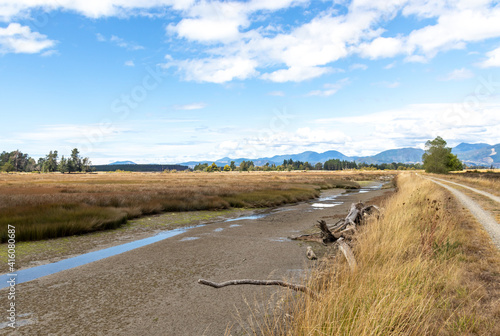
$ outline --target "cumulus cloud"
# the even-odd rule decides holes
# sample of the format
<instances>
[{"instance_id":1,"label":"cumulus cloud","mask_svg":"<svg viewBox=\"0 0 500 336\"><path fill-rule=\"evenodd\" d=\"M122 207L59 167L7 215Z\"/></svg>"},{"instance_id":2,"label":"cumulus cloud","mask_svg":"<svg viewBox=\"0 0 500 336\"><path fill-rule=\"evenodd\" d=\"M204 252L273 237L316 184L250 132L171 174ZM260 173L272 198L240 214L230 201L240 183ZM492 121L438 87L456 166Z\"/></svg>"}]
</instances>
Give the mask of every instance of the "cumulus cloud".
<instances>
[{"instance_id":1,"label":"cumulus cloud","mask_svg":"<svg viewBox=\"0 0 500 336\"><path fill-rule=\"evenodd\" d=\"M479 66L483 68L496 67L500 67L500 47L486 53L487 59L482 62L478 63L478 67Z\"/></svg>"},{"instance_id":2,"label":"cumulus cloud","mask_svg":"<svg viewBox=\"0 0 500 336\"><path fill-rule=\"evenodd\" d=\"M31 9L41 9L47 12L55 10L64 10L76 12L87 17L95 19L104 17L134 15L139 14L144 10L152 10L161 7L167 6L177 10L185 10L191 7L195 2L195 0L112 0L86 1L61 0L3 0L0 6L0 21L9 21L16 18L28 15Z\"/></svg>"},{"instance_id":3,"label":"cumulus cloud","mask_svg":"<svg viewBox=\"0 0 500 336\"><path fill-rule=\"evenodd\" d=\"M473 110L462 104L420 104L410 105L400 109L384 111L360 116L323 119L318 119L312 122L321 127L331 127L335 129L349 129L353 131L349 134L354 140L346 144L346 152L359 152L361 148L369 149L370 155L385 149L422 146L427 140L432 139L439 135L448 141L450 145L456 145L461 142L484 142L494 144L498 143L498 135L500 131L500 103L482 104Z\"/></svg>"},{"instance_id":4,"label":"cumulus cloud","mask_svg":"<svg viewBox=\"0 0 500 336\"><path fill-rule=\"evenodd\" d=\"M362 43L359 47L359 52L361 56L366 58L373 59L393 57L405 51L404 43L402 39L398 38L391 38L379 37L368 43Z\"/></svg>"},{"instance_id":5,"label":"cumulus cloud","mask_svg":"<svg viewBox=\"0 0 500 336\"><path fill-rule=\"evenodd\" d=\"M89 18L124 17L135 15L151 15L157 11L170 11L175 19L166 26L166 33L171 40L185 44L186 51L196 49L195 56L170 60L168 65L177 68L184 79L193 81L220 83L256 77L276 82L298 82L322 76L331 72L335 62L353 55L372 60L402 56L408 62L427 62L441 52L466 48L469 43L500 37L500 7L494 0L458 0L448 1L420 0L416 1L400 0L371 1L367 0L353 0L349 2L338 2L336 6L343 6L342 10L324 9L306 22L294 23L287 27L282 27L277 23L267 20L273 12L298 6L314 6L315 2L307 0L277 0L273 1L257 0L242 1L162 0L103 0L99 1L41 0L4 0L0 6L0 20L10 22L16 18L29 16L31 9L73 11ZM403 20L415 17L421 24L412 31L386 31L384 27L396 18ZM3 40L2 50L39 50L52 42L42 35L35 39L37 43L14 46ZM136 50L144 48L114 35L108 38L100 34L96 34L99 41L107 40L129 50ZM499 51L495 50L488 53L488 59L478 65L482 67L497 66Z\"/></svg>"},{"instance_id":6,"label":"cumulus cloud","mask_svg":"<svg viewBox=\"0 0 500 336\"><path fill-rule=\"evenodd\" d=\"M47 38L48 37L37 32L32 32L29 27L20 25L19 23L11 23L5 28L0 28L0 54L13 53L25 53L32 54L39 53L55 46L56 42ZM49 54L45 55L49 57Z\"/></svg>"},{"instance_id":7,"label":"cumulus cloud","mask_svg":"<svg viewBox=\"0 0 500 336\"><path fill-rule=\"evenodd\" d=\"M179 61L179 62L172 61L164 65L166 67L177 66L184 74L184 78L189 81L193 81L219 83L224 83L236 79L246 79L255 76L257 73L256 68L258 65L257 61L240 57L233 57L231 58L224 58L206 59Z\"/></svg>"},{"instance_id":8,"label":"cumulus cloud","mask_svg":"<svg viewBox=\"0 0 500 336\"><path fill-rule=\"evenodd\" d=\"M293 66L286 69L282 69L275 71L271 73L266 73L261 76L261 78L280 83L291 81L298 82L306 80L315 78L323 75L332 71L332 69L327 67L301 67Z\"/></svg>"}]
</instances>

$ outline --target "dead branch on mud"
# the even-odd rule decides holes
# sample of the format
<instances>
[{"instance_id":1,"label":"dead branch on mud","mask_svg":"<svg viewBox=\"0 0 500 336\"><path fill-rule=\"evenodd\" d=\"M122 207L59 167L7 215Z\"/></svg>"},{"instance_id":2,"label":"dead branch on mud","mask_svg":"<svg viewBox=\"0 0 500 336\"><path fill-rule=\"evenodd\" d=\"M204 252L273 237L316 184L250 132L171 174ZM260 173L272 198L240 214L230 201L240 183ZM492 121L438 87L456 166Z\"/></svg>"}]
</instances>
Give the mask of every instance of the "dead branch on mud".
<instances>
[{"instance_id":1,"label":"dead branch on mud","mask_svg":"<svg viewBox=\"0 0 500 336\"><path fill-rule=\"evenodd\" d=\"M330 226L323 220L318 221L317 225L321 232L312 234L308 234L289 238L293 240L311 241L321 243L325 245L335 243L346 258L348 264L352 271L357 270L357 264L353 253L350 247L344 240L353 234L357 233L356 226L362 224L366 218L376 212L380 215L380 210L376 205L364 206L361 202L352 204L347 217ZM314 299L318 299L318 294L306 286L288 283L280 280L255 280L251 279L233 280L217 283L199 278L198 283L216 288L220 288L233 285L248 285L279 286L302 292ZM307 249L307 257L311 260L317 259L310 245Z\"/></svg>"},{"instance_id":2,"label":"dead branch on mud","mask_svg":"<svg viewBox=\"0 0 500 336\"><path fill-rule=\"evenodd\" d=\"M198 283L216 288L220 288L233 285L259 285L268 286L272 285L284 287L297 291L303 292L308 295L313 299L317 299L318 295L312 290L305 286L294 284L289 283L279 280L256 280L250 279L234 280L226 281L221 283L217 283L199 278Z\"/></svg>"}]
</instances>

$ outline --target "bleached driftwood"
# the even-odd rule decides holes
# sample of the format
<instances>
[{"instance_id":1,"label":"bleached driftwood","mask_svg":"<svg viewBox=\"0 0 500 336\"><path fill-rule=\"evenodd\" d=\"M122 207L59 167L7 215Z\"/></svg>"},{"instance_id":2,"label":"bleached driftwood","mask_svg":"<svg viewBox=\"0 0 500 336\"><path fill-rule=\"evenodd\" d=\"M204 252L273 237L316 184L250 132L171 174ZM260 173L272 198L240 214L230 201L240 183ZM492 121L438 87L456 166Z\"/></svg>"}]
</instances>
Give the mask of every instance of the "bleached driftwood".
<instances>
[{"instance_id":1,"label":"bleached driftwood","mask_svg":"<svg viewBox=\"0 0 500 336\"><path fill-rule=\"evenodd\" d=\"M340 250L344 255L352 271L355 271L357 268L357 264L353 253L350 247L343 240L343 238L340 238L337 242L338 246Z\"/></svg>"},{"instance_id":2,"label":"bleached driftwood","mask_svg":"<svg viewBox=\"0 0 500 336\"><path fill-rule=\"evenodd\" d=\"M322 232L318 233L308 234L294 237L290 237L290 239L295 240L318 242L325 244L334 243L339 237L346 237L351 234L355 234L357 231L356 227L362 223L364 219L376 212L380 215L380 209L374 205L364 206L361 202L352 204L348 214L345 218L332 225L328 225L324 220L318 221L318 226Z\"/></svg>"}]
</instances>

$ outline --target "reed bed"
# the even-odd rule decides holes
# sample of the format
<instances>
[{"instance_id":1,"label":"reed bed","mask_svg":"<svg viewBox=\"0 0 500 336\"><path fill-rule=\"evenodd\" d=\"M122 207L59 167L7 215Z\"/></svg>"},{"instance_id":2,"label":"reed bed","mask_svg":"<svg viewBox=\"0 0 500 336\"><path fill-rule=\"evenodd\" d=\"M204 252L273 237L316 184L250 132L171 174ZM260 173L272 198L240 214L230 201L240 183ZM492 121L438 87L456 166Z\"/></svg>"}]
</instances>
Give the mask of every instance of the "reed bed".
<instances>
[{"instance_id":1,"label":"reed bed","mask_svg":"<svg viewBox=\"0 0 500 336\"><path fill-rule=\"evenodd\" d=\"M18 241L46 239L107 229L117 228L131 218L170 211L216 210L240 207L252 208L274 206L308 200L317 197L321 189L338 187L345 188L360 188L356 181L376 179L388 175L387 173L331 172L301 172L235 173L114 173L90 174L0 174L0 240L3 244L7 239L7 224L16 225L16 237Z\"/></svg>"},{"instance_id":2,"label":"reed bed","mask_svg":"<svg viewBox=\"0 0 500 336\"><path fill-rule=\"evenodd\" d=\"M398 176L398 192L385 202L383 216L378 220L372 220L361 229L354 243L354 251L359 266L353 273L341 256L323 262L321 267L314 271L307 285L317 291L321 298L315 301L307 296L288 293L279 306L265 321L252 330L253 334L276 335L483 335L500 335L500 259L498 251L493 247L487 235L443 189L414 175L405 174Z\"/></svg>"}]
</instances>

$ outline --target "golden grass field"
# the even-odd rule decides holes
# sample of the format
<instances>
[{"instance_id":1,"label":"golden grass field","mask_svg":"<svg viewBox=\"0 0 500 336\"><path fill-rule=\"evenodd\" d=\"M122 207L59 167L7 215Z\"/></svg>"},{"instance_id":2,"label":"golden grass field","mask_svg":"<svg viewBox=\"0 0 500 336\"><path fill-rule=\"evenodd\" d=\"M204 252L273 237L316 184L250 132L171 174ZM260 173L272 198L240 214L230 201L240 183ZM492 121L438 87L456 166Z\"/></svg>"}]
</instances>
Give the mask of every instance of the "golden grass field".
<instances>
[{"instance_id":1,"label":"golden grass field","mask_svg":"<svg viewBox=\"0 0 500 336\"><path fill-rule=\"evenodd\" d=\"M131 218L168 211L213 210L248 207L267 207L307 200L318 196L320 189L337 187L348 188L359 188L355 181L375 179L382 176L387 176L388 172L310 172L194 173L109 173L87 174L0 174L0 210L1 242L5 242L7 238L5 229L9 223L16 226L16 240L21 241L36 240L59 237L118 227Z\"/></svg>"},{"instance_id":2,"label":"golden grass field","mask_svg":"<svg viewBox=\"0 0 500 336\"><path fill-rule=\"evenodd\" d=\"M464 172L450 174L446 177L454 182L463 183L472 187L478 188L496 195L500 197L500 168L495 170L480 170L476 173Z\"/></svg>"},{"instance_id":3,"label":"golden grass field","mask_svg":"<svg viewBox=\"0 0 500 336\"><path fill-rule=\"evenodd\" d=\"M398 178L398 192L385 201L383 215L379 220L373 219L362 227L354 243L354 251L358 264L358 269L352 273L341 255L333 260L325 261L320 269L314 271L308 285L321 294L321 300L314 300L304 295L291 294L285 299L284 307L276 310L274 315L256 329L260 333L271 335L487 335L500 335L500 256L498 250L491 244L489 236L471 216L442 188L413 174L400 174Z\"/></svg>"}]
</instances>

